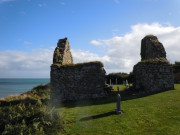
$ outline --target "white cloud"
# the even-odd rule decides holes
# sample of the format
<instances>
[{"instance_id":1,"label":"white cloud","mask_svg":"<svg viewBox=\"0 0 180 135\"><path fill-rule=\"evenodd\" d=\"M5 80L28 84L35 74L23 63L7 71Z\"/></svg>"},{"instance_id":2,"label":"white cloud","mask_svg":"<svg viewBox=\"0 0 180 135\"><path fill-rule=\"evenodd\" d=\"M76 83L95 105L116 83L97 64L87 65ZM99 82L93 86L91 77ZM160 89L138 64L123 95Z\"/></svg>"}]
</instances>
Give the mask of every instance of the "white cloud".
<instances>
[{"instance_id":1,"label":"white cloud","mask_svg":"<svg viewBox=\"0 0 180 135\"><path fill-rule=\"evenodd\" d=\"M39 49L35 50L31 51L33 52L28 53L20 51L12 51L12 50L0 52L1 57L0 58L0 72L1 78L16 77L49 77L50 67L50 66L52 62L53 54L53 50L55 49Z\"/></svg>"},{"instance_id":2,"label":"white cloud","mask_svg":"<svg viewBox=\"0 0 180 135\"><path fill-rule=\"evenodd\" d=\"M91 43L90 44L95 45L99 46L97 45L102 45L102 42L101 41L93 40L89 42Z\"/></svg>"},{"instance_id":3,"label":"white cloud","mask_svg":"<svg viewBox=\"0 0 180 135\"><path fill-rule=\"evenodd\" d=\"M24 41L24 45L28 45L32 44L32 42L26 41Z\"/></svg>"},{"instance_id":4,"label":"white cloud","mask_svg":"<svg viewBox=\"0 0 180 135\"><path fill-rule=\"evenodd\" d=\"M174 61L180 61L180 45L179 47L180 39L180 27L176 28L170 25L169 24L165 26L158 23L153 23L151 24L138 24L134 25L131 27L131 31L126 34L122 36L115 36L109 39L99 40L100 43L107 47L105 54L106 57L108 57L108 61L105 61L105 68L109 74L109 72L128 72L132 71L133 67L141 58L140 59L140 54L141 40L145 35L152 34L158 37L159 41L162 42L165 48L167 55L167 59L172 63L174 63ZM96 44L96 40L91 40L95 42Z\"/></svg>"},{"instance_id":5,"label":"white cloud","mask_svg":"<svg viewBox=\"0 0 180 135\"><path fill-rule=\"evenodd\" d=\"M140 52L141 40L144 36L148 34L152 34L158 37L160 42L162 42L165 48L167 55L167 59L171 61L170 62L174 63L175 60L180 60L180 48L179 44L180 40L180 27L176 28L172 26L164 26L158 23L155 23L151 24L137 24L131 27L131 32L128 33L123 36L117 36L110 39L104 40L102 41L108 46L108 50L106 54L111 59L109 60L113 63L107 63L107 66L112 67L109 69L111 73L112 72L118 71L119 72L127 72L132 71L133 66L141 59L140 56Z\"/></svg>"},{"instance_id":6,"label":"white cloud","mask_svg":"<svg viewBox=\"0 0 180 135\"><path fill-rule=\"evenodd\" d=\"M51 47L48 49L39 49L33 50L30 52L29 53L21 51L14 51L10 50L6 51L1 51L0 54L1 55L0 60L0 77L3 78L9 78L13 77L18 78L23 78L30 77L34 78L39 77L39 78L44 77L50 77L50 65L52 64L53 54L55 47ZM88 52L89 51L76 50L72 49L71 51L73 56L74 63L88 62L91 61L100 61L104 62L104 63L109 61L109 57L107 56L100 57L96 54Z\"/></svg>"},{"instance_id":7,"label":"white cloud","mask_svg":"<svg viewBox=\"0 0 180 135\"><path fill-rule=\"evenodd\" d=\"M71 49L72 55L73 55L73 59L74 63L88 62L91 61L100 61L104 62L104 63L109 61L109 57L108 56L104 56L102 57L98 56L98 54L88 52L90 51L77 50Z\"/></svg>"},{"instance_id":8,"label":"white cloud","mask_svg":"<svg viewBox=\"0 0 180 135\"><path fill-rule=\"evenodd\" d=\"M151 24L137 24L132 26L131 31L126 34L122 36L116 36L109 39L97 40L100 42L108 49L105 49L104 56L99 55L88 51L71 49L73 57L75 63L93 61L101 61L104 63L105 69L107 73L116 72L128 72L132 71L134 65L141 59L140 56L141 39L148 34L152 34L158 37L159 41L163 43L167 54L167 58L172 64L175 61L180 61L180 44L179 46L180 40L180 27L174 27L170 25L166 26L162 25L158 23ZM50 71L50 66L52 63L53 53L55 47L51 47L48 49L41 49L33 50L32 52L28 53L20 51L0 51L0 77L49 77ZM97 49L101 49L98 46Z\"/></svg>"}]
</instances>

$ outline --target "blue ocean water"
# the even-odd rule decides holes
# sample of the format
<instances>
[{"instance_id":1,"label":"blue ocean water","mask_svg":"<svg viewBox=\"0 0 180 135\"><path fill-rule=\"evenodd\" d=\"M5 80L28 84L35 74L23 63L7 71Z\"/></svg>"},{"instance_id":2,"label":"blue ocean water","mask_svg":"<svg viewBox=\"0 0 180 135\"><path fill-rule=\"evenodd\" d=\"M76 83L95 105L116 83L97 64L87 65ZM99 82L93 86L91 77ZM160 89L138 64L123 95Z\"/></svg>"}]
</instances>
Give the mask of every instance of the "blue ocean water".
<instances>
[{"instance_id":1,"label":"blue ocean water","mask_svg":"<svg viewBox=\"0 0 180 135\"><path fill-rule=\"evenodd\" d=\"M21 79L4 79L0 78L0 98L5 97L9 95L21 94L30 90L34 87L41 84L46 84L50 82L50 79L49 78L37 79L23 79L25 78Z\"/></svg>"}]
</instances>

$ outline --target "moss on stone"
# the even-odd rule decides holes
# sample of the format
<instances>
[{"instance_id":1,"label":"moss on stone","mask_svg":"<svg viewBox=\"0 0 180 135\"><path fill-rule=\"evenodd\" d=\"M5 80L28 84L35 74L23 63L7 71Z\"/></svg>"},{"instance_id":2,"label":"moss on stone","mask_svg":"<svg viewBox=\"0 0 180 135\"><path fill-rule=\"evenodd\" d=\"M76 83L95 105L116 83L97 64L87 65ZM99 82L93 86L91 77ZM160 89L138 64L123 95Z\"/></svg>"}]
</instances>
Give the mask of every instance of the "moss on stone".
<instances>
[{"instance_id":1,"label":"moss on stone","mask_svg":"<svg viewBox=\"0 0 180 135\"><path fill-rule=\"evenodd\" d=\"M65 48L65 45L68 39L67 38L66 36L64 39L59 39L59 40L57 44L58 48L59 47Z\"/></svg>"},{"instance_id":2,"label":"moss on stone","mask_svg":"<svg viewBox=\"0 0 180 135\"><path fill-rule=\"evenodd\" d=\"M75 67L80 68L84 66L90 66L90 65L94 66L95 65L99 67L99 66L104 67L103 63L99 61L94 61L90 62L81 63L73 64L68 64L64 65L58 64L52 64L52 66L56 66L62 68Z\"/></svg>"},{"instance_id":3,"label":"moss on stone","mask_svg":"<svg viewBox=\"0 0 180 135\"><path fill-rule=\"evenodd\" d=\"M73 57L71 52L70 53L71 61L73 64Z\"/></svg>"},{"instance_id":4,"label":"moss on stone","mask_svg":"<svg viewBox=\"0 0 180 135\"><path fill-rule=\"evenodd\" d=\"M157 50L163 54L164 54L165 51L163 46L161 42L160 43L157 37L152 35L147 35L149 36L145 36L148 38L149 38L149 39L153 44L151 45L155 45L154 46Z\"/></svg>"},{"instance_id":5,"label":"moss on stone","mask_svg":"<svg viewBox=\"0 0 180 135\"><path fill-rule=\"evenodd\" d=\"M151 34L145 36L148 38L151 38L152 39L156 38L157 40L157 37Z\"/></svg>"},{"instance_id":6,"label":"moss on stone","mask_svg":"<svg viewBox=\"0 0 180 135\"><path fill-rule=\"evenodd\" d=\"M141 41L141 51L140 56L141 54L141 59L144 60L145 59L146 51L146 39L152 40L151 41L155 44L159 44L159 42L156 36L152 35L146 35Z\"/></svg>"},{"instance_id":7,"label":"moss on stone","mask_svg":"<svg viewBox=\"0 0 180 135\"><path fill-rule=\"evenodd\" d=\"M143 60L139 63L166 63L170 64L166 58L162 57L158 58L151 59Z\"/></svg>"},{"instance_id":8,"label":"moss on stone","mask_svg":"<svg viewBox=\"0 0 180 135\"><path fill-rule=\"evenodd\" d=\"M162 57L166 58L166 53L164 48L161 42L159 42L158 38L156 36L152 35L148 35L144 37L141 41L141 51L140 56L141 54L141 60L148 59L149 55L151 55L152 52L154 54L151 56L159 58ZM149 47L151 48L151 52L147 52L147 48L149 48L147 45L151 45L153 47Z\"/></svg>"}]
</instances>

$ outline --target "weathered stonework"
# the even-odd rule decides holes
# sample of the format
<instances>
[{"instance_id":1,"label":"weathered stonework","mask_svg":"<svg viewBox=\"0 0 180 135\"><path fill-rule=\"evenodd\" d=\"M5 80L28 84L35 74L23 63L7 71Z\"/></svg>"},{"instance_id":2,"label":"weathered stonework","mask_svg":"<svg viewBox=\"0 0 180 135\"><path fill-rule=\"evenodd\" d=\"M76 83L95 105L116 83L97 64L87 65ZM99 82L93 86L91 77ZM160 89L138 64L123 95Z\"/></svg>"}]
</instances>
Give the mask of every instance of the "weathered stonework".
<instances>
[{"instance_id":1,"label":"weathered stonework","mask_svg":"<svg viewBox=\"0 0 180 135\"><path fill-rule=\"evenodd\" d=\"M53 101L54 102L70 100L75 100L84 99L97 98L106 96L106 92L104 91L105 83L105 71L103 67L103 64L99 62L92 62L88 63L71 65L66 65L62 66L52 65L51 68L51 97Z\"/></svg>"},{"instance_id":2,"label":"weathered stonework","mask_svg":"<svg viewBox=\"0 0 180 135\"><path fill-rule=\"evenodd\" d=\"M72 64L73 62L72 53L71 55L69 43L67 38L63 38L65 39L60 39L57 44L57 48L56 46L53 57L53 64L57 64L61 65Z\"/></svg>"},{"instance_id":3,"label":"weathered stonework","mask_svg":"<svg viewBox=\"0 0 180 135\"><path fill-rule=\"evenodd\" d=\"M166 53L162 43L159 42L156 37L152 35L149 35L142 39L141 46L141 56L142 60L134 66L133 71L135 78L135 80L133 84L134 88L140 90L140 91L153 92L161 91L166 90L174 89L173 69L171 64L166 60Z\"/></svg>"},{"instance_id":4,"label":"weathered stonework","mask_svg":"<svg viewBox=\"0 0 180 135\"><path fill-rule=\"evenodd\" d=\"M162 44L162 43L159 42L156 36L150 35L148 35L142 39L141 42L141 59L143 60L147 59L162 58L166 58L166 53L164 48Z\"/></svg>"},{"instance_id":5,"label":"weathered stonework","mask_svg":"<svg viewBox=\"0 0 180 135\"><path fill-rule=\"evenodd\" d=\"M173 71L172 67L169 63L165 62L159 62L155 63L151 62L140 62L134 66L134 70L135 78L134 87L137 89L148 92L154 92L158 91L174 89L174 84L172 71Z\"/></svg>"},{"instance_id":6,"label":"weathered stonework","mask_svg":"<svg viewBox=\"0 0 180 135\"><path fill-rule=\"evenodd\" d=\"M105 71L102 63L100 62L92 62L86 63L72 64L72 56L70 52L70 47L66 37L65 39L59 40L58 46L55 50L54 54L53 63L51 66L51 74L50 72L51 80L51 99L52 103L58 103L62 101L86 99L98 98L107 96L108 91L107 88L105 90Z\"/></svg>"}]
</instances>

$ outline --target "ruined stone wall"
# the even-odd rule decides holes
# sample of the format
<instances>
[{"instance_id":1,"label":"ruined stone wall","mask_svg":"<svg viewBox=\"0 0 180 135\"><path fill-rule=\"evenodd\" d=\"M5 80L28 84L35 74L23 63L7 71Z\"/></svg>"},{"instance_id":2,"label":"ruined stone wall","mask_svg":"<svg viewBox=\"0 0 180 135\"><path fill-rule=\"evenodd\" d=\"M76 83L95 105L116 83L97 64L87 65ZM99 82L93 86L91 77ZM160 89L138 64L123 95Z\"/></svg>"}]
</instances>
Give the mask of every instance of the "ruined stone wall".
<instances>
[{"instance_id":1,"label":"ruined stone wall","mask_svg":"<svg viewBox=\"0 0 180 135\"><path fill-rule=\"evenodd\" d=\"M134 66L135 79L134 86L137 89L148 92L155 92L165 90L169 90L174 89L174 84L172 72L173 71L172 67L169 63L165 62L159 62L155 63L151 62L140 62Z\"/></svg>"},{"instance_id":2,"label":"ruined stone wall","mask_svg":"<svg viewBox=\"0 0 180 135\"><path fill-rule=\"evenodd\" d=\"M166 53L164 48L161 42L159 42L157 37L152 35L148 35L144 37L141 41L141 59L144 60L149 59L160 58L164 57L162 58L166 58Z\"/></svg>"},{"instance_id":3,"label":"ruined stone wall","mask_svg":"<svg viewBox=\"0 0 180 135\"><path fill-rule=\"evenodd\" d=\"M108 94L104 91L105 83L105 71L101 62L91 62L89 63L77 64L60 66L56 65L52 65L51 68L51 98L52 102L56 103L62 101L72 100L87 99L103 97L104 97Z\"/></svg>"},{"instance_id":4,"label":"ruined stone wall","mask_svg":"<svg viewBox=\"0 0 180 135\"><path fill-rule=\"evenodd\" d=\"M166 58L166 53L162 43L160 43L156 37L152 35L147 35L149 36L144 37L141 42L141 61L135 65L133 69L133 73L135 77L135 80L133 84L134 88L143 91L150 92L154 92L158 91L174 89L174 83L173 74L173 70L172 65L170 65Z\"/></svg>"},{"instance_id":5,"label":"ruined stone wall","mask_svg":"<svg viewBox=\"0 0 180 135\"><path fill-rule=\"evenodd\" d=\"M71 54L70 49L69 43L67 38L65 38L59 40L55 49L53 59L53 63L51 66L51 70L50 74L51 80L51 100L53 103L57 103L61 101L73 100L86 99L104 97L106 96L109 89L105 88L105 71L102 63L100 62L93 62L85 63L73 64L73 59Z\"/></svg>"},{"instance_id":6,"label":"ruined stone wall","mask_svg":"<svg viewBox=\"0 0 180 135\"><path fill-rule=\"evenodd\" d=\"M61 65L72 64L73 62L72 54L71 53L69 43L67 38L63 38L65 39L60 39L57 44L57 48L56 46L53 57L53 64L57 64Z\"/></svg>"}]
</instances>

